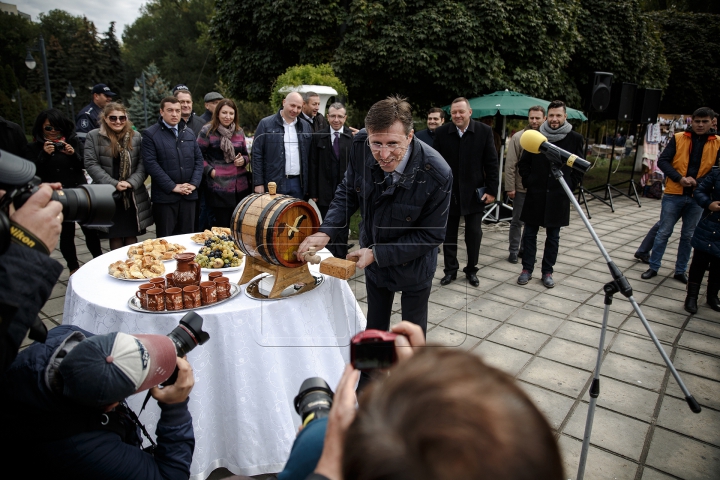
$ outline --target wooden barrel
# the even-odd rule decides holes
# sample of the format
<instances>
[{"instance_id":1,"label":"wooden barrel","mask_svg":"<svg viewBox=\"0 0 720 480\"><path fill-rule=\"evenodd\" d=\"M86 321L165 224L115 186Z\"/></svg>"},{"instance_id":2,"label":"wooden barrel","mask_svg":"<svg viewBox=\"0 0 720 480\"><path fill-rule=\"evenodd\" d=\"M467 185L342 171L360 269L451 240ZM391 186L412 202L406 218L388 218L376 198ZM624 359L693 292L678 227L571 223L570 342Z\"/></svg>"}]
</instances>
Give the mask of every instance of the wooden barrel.
<instances>
[{"instance_id":1,"label":"wooden barrel","mask_svg":"<svg viewBox=\"0 0 720 480\"><path fill-rule=\"evenodd\" d=\"M234 210L231 220L231 228L232 236L243 253L274 265L281 265L287 267L298 267L306 263L297 260L295 254L304 239L318 231L319 219L315 210L309 203L287 195L251 194L242 200Z\"/></svg>"}]
</instances>

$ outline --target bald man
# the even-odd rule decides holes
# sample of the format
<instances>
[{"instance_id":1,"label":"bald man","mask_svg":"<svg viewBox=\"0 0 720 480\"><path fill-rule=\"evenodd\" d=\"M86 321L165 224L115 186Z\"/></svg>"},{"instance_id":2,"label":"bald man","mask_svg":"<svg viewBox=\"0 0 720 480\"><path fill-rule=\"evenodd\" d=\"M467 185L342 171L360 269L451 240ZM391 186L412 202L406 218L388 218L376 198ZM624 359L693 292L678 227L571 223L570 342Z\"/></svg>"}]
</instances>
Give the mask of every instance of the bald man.
<instances>
[{"instance_id":1,"label":"bald man","mask_svg":"<svg viewBox=\"0 0 720 480\"><path fill-rule=\"evenodd\" d=\"M309 124L298 119L303 107L303 98L298 92L290 92L283 101L282 107L277 113L261 120L256 130L252 150L252 161L253 181L256 193L265 193L268 182L275 182L277 186L277 192L299 198L303 200L308 192L308 159L311 141L311 128Z\"/></svg>"}]
</instances>

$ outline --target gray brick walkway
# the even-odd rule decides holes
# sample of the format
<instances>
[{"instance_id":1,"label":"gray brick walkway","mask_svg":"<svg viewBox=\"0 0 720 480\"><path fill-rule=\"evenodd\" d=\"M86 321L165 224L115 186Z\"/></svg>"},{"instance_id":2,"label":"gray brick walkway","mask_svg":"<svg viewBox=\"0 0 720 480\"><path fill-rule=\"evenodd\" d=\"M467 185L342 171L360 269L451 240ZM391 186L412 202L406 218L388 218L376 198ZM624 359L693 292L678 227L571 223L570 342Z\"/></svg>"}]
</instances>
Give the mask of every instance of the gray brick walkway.
<instances>
[{"instance_id":1,"label":"gray brick walkway","mask_svg":"<svg viewBox=\"0 0 720 480\"><path fill-rule=\"evenodd\" d=\"M614 261L628 277L634 289L634 296L682 377L704 410L699 416L689 412L683 396L630 305L622 296L617 295L611 309L603 363L601 387L585 479L720 479L720 314L706 307L703 295L698 313L690 316L683 309L684 285L671 278L679 233L672 236L658 276L645 282L639 276L648 267L632 258L636 247L659 216L660 201L643 199L642 209L627 199L616 199L616 212L597 202L591 202L591 222ZM562 230L560 253L554 276L557 287L547 290L539 281L539 264L534 278L526 287L515 284L522 267L507 262L507 231L486 225L480 254L480 288L469 287L463 276L445 288L438 285L442 274L442 257L434 279L427 341L465 349L481 356L489 363L514 375L548 418L558 435L569 480L575 478L581 445L603 309L602 285L610 279L605 263L579 218L573 211L570 226ZM62 311L68 273L66 269L41 314L49 328L62 322ZM350 283L362 308L366 311L364 276L361 271ZM76 241L81 262L91 259L79 229ZM393 322L400 321L399 295L394 305ZM459 259L465 260L464 246L460 246ZM52 255L63 263L59 250Z\"/></svg>"}]
</instances>

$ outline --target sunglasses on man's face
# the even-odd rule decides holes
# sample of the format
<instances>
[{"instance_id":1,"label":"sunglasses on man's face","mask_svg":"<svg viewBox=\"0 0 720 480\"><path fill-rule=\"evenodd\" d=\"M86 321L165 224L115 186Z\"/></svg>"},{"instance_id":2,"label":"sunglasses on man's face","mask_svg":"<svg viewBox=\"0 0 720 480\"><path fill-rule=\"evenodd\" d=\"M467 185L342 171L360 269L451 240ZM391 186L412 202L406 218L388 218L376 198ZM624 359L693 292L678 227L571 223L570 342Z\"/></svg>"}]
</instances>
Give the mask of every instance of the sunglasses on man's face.
<instances>
[{"instance_id":1,"label":"sunglasses on man's face","mask_svg":"<svg viewBox=\"0 0 720 480\"><path fill-rule=\"evenodd\" d=\"M108 117L111 122L119 122L123 123L127 121L127 116L123 116L125 115L121 116L110 116Z\"/></svg>"},{"instance_id":2,"label":"sunglasses on man's face","mask_svg":"<svg viewBox=\"0 0 720 480\"><path fill-rule=\"evenodd\" d=\"M45 127L44 125L44 130L50 132L55 131L59 131L59 129L57 129L51 125L46 125Z\"/></svg>"}]
</instances>

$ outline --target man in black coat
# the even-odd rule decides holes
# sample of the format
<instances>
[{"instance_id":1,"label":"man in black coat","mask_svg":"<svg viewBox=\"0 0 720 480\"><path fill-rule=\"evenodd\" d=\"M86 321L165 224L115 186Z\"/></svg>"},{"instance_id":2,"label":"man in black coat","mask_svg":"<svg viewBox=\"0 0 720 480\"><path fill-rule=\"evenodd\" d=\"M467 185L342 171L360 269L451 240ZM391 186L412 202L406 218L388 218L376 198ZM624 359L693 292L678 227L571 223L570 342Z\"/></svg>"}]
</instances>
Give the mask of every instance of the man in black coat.
<instances>
[{"instance_id":1,"label":"man in black coat","mask_svg":"<svg viewBox=\"0 0 720 480\"><path fill-rule=\"evenodd\" d=\"M525 224L522 240L523 244L522 271L517 281L521 286L527 284L532 277L536 257L538 232L540 227L546 227L546 238L541 271L543 285L548 288L554 288L554 282L552 277L553 267L558 255L560 227L569 225L570 201L561 185L551 172L551 159L544 153L534 154L524 150L518 165L523 184L527 190L525 201L520 218ZM572 130L572 125L567 122L566 105L561 101L557 100L548 104L547 121L540 126L539 131L553 144L579 157L583 158L583 136ZM572 192L580 179L580 173L563 164L562 174Z\"/></svg>"},{"instance_id":2,"label":"man in black coat","mask_svg":"<svg viewBox=\"0 0 720 480\"><path fill-rule=\"evenodd\" d=\"M327 122L322 113L319 113L320 103L320 98L317 93L310 91L302 94L303 103L301 112L298 118L309 125L312 132L315 133L324 130L327 126Z\"/></svg>"},{"instance_id":3,"label":"man in black coat","mask_svg":"<svg viewBox=\"0 0 720 480\"><path fill-rule=\"evenodd\" d=\"M443 125L445 121L445 113L441 108L433 107L428 111L427 118L427 128L416 133L416 137L432 147L434 142L435 134L437 128Z\"/></svg>"},{"instance_id":4,"label":"man in black coat","mask_svg":"<svg viewBox=\"0 0 720 480\"><path fill-rule=\"evenodd\" d=\"M17 124L7 120L0 116L0 149L4 150L22 158L26 157L26 151L28 143L23 129Z\"/></svg>"},{"instance_id":5,"label":"man in black coat","mask_svg":"<svg viewBox=\"0 0 720 480\"><path fill-rule=\"evenodd\" d=\"M456 279L459 264L457 258L457 247L460 216L465 217L465 240L468 258L467 265L463 270L469 283L475 287L480 285L476 274L480 247L482 238L482 216L486 204L494 202L497 195L499 169L492 129L486 125L471 119L472 111L466 98L460 97L453 101L451 108L452 124L443 125L436 130L433 147L441 154L452 170L454 180L446 234L443 245L444 269L445 276L441 280L441 285L447 285ZM485 187L485 193L478 199L476 190L481 187Z\"/></svg>"},{"instance_id":6,"label":"man in black coat","mask_svg":"<svg viewBox=\"0 0 720 480\"><path fill-rule=\"evenodd\" d=\"M347 229L347 212L353 212L359 208L362 216L360 231L360 249L349 254L347 258L356 261L358 268L364 268L368 298L367 329L388 330L395 292L401 292L402 318L419 325L426 331L430 290L437 263L437 248L444 238L453 175L447 164L436 151L414 138L412 131L412 114L409 104L402 98L390 97L371 106L365 120L367 131L362 130L354 137L347 170L320 228L320 232L306 238L298 250L298 258L311 247L322 248Z\"/></svg>"},{"instance_id":7,"label":"man in black coat","mask_svg":"<svg viewBox=\"0 0 720 480\"><path fill-rule=\"evenodd\" d=\"M156 225L156 233L158 238L171 235L191 233L194 231L195 211L198 195L196 190L202 180L203 168L203 157L198 145L196 135L185 123L181 116L180 101L174 97L165 97L160 104L160 117L157 123L149 127L143 134L141 147L144 166L151 179L151 194L153 215Z\"/></svg>"},{"instance_id":8,"label":"man in black coat","mask_svg":"<svg viewBox=\"0 0 720 480\"><path fill-rule=\"evenodd\" d=\"M310 150L309 165L309 195L317 205L323 218L327 216L328 211L338 185L342 182L347 168L352 142L352 131L344 126L347 117L345 107L337 102L330 105L328 109L329 126L314 135ZM348 251L349 219L353 212L347 211L346 216L347 221L345 230L340 232L334 242L326 247L334 256L340 258L346 258Z\"/></svg>"}]
</instances>

